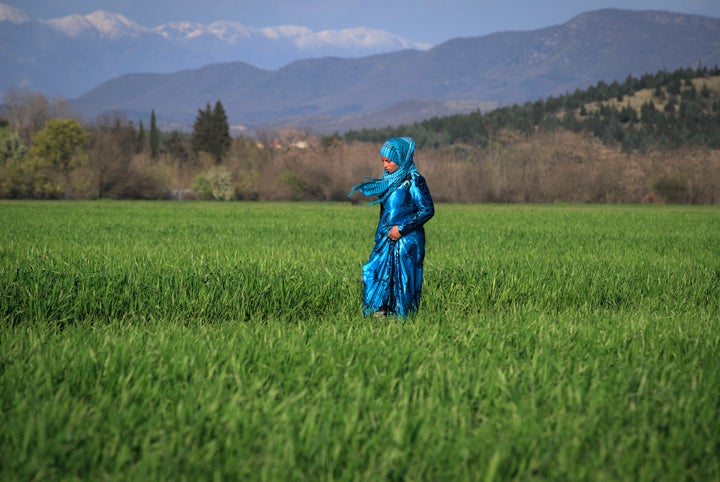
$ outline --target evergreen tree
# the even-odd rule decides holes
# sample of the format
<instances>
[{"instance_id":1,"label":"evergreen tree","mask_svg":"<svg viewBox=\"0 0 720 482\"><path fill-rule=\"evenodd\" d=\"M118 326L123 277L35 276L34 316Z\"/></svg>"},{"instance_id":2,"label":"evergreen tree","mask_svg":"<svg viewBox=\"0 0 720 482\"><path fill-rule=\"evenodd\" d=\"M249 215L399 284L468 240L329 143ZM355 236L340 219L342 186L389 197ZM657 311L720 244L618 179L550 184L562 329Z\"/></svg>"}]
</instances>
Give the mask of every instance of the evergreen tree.
<instances>
[{"instance_id":1,"label":"evergreen tree","mask_svg":"<svg viewBox=\"0 0 720 482\"><path fill-rule=\"evenodd\" d=\"M706 99L710 97L710 92L708 88L706 83L703 83L703 85L701 91L701 96Z\"/></svg>"},{"instance_id":2,"label":"evergreen tree","mask_svg":"<svg viewBox=\"0 0 720 482\"><path fill-rule=\"evenodd\" d=\"M201 151L209 152L208 147L210 143L211 122L212 114L211 106L207 102L205 109L199 109L193 127L193 133L191 141L191 145L193 152L196 156Z\"/></svg>"},{"instance_id":3,"label":"evergreen tree","mask_svg":"<svg viewBox=\"0 0 720 482\"><path fill-rule=\"evenodd\" d=\"M137 140L137 151L141 153L145 146L145 131L143 122L140 119L139 124Z\"/></svg>"},{"instance_id":4,"label":"evergreen tree","mask_svg":"<svg viewBox=\"0 0 720 482\"><path fill-rule=\"evenodd\" d=\"M212 115L212 148L211 153L216 162L219 163L223 160L229 149L231 144L231 140L228 119L224 108L221 102L218 100L215 104Z\"/></svg>"},{"instance_id":5,"label":"evergreen tree","mask_svg":"<svg viewBox=\"0 0 720 482\"><path fill-rule=\"evenodd\" d=\"M620 120L623 124L630 123L634 123L638 121L638 116L637 111L628 104L621 110L620 115Z\"/></svg>"},{"instance_id":6,"label":"evergreen tree","mask_svg":"<svg viewBox=\"0 0 720 482\"><path fill-rule=\"evenodd\" d=\"M163 151L166 152L171 156L182 163L187 163L190 158L188 148L188 143L184 135L177 131L171 131L163 141Z\"/></svg>"},{"instance_id":7,"label":"evergreen tree","mask_svg":"<svg viewBox=\"0 0 720 482\"><path fill-rule=\"evenodd\" d=\"M679 95L681 91L681 81L678 77L674 77L667 86L667 93L675 95Z\"/></svg>"},{"instance_id":8,"label":"evergreen tree","mask_svg":"<svg viewBox=\"0 0 720 482\"><path fill-rule=\"evenodd\" d=\"M150 128L150 146L151 156L153 159L157 157L159 148L159 133L157 128L156 117L154 109L151 111Z\"/></svg>"},{"instance_id":9,"label":"evergreen tree","mask_svg":"<svg viewBox=\"0 0 720 482\"><path fill-rule=\"evenodd\" d=\"M213 158L216 163L220 164L230 148L231 140L227 116L222 104L218 99L213 109L208 102L205 109L199 109L193 128L192 149L196 155L201 151L209 153Z\"/></svg>"}]
</instances>

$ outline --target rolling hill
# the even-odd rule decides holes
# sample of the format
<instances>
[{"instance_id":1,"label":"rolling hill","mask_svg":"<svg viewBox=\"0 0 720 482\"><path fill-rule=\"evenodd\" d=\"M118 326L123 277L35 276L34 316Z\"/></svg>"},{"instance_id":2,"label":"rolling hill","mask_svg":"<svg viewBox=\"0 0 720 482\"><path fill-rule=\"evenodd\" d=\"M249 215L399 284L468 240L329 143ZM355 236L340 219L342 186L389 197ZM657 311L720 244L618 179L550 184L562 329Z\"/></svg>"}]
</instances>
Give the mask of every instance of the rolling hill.
<instances>
[{"instance_id":1,"label":"rolling hill","mask_svg":"<svg viewBox=\"0 0 720 482\"><path fill-rule=\"evenodd\" d=\"M132 118L145 118L153 108L161 121L190 125L200 107L221 99L232 125L259 126L289 124L315 130L356 128L360 118L370 127L417 120L428 112L407 107L415 102L425 106L432 100L439 115L525 101L581 89L600 81L622 80L628 76L688 66L720 64L720 19L658 11L638 11L607 9L584 13L563 24L532 31L502 32L474 38L456 38L425 51L407 50L358 58L330 57L297 61L277 70L265 70L240 62L218 64L167 74L141 74L125 75L104 83L73 100L74 107L87 119L105 112L120 112ZM386 120L380 113L402 103L407 114L401 119Z\"/></svg>"}]
</instances>

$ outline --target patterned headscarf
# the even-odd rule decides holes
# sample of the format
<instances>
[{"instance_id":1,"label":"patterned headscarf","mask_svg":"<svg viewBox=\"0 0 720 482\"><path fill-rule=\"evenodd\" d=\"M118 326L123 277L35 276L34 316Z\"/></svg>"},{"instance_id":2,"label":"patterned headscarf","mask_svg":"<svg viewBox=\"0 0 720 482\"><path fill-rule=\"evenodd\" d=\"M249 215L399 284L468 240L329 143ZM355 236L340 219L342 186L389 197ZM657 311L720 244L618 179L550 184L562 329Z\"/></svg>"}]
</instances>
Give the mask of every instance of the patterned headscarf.
<instances>
[{"instance_id":1,"label":"patterned headscarf","mask_svg":"<svg viewBox=\"0 0 720 482\"><path fill-rule=\"evenodd\" d=\"M414 140L410 137L402 137L400 138L392 138L385 142L380 150L380 156L388 158L399 166L397 170L392 174L385 171L382 178L378 178L374 179L367 177L366 181L352 187L348 197L352 196L355 191L359 191L366 196L378 196L378 199L368 204L376 204L382 202L406 179L408 175L416 170L413 158L414 154L415 144Z\"/></svg>"}]
</instances>

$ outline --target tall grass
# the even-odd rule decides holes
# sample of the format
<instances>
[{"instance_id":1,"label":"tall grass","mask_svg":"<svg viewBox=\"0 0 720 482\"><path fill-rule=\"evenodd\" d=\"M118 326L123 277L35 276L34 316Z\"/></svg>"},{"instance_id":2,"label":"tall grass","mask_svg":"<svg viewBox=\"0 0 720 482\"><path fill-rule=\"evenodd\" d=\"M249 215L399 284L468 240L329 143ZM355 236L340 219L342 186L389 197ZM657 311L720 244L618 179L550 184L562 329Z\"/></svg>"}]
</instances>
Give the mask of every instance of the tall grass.
<instances>
[{"instance_id":1,"label":"tall grass","mask_svg":"<svg viewBox=\"0 0 720 482\"><path fill-rule=\"evenodd\" d=\"M5 203L0 208L0 476L6 480L720 480L720 359L720 211L716 208L437 205L437 215L427 226L426 284L420 314L404 323L360 316L358 270L370 251L377 209L338 204L152 203Z\"/></svg>"}]
</instances>

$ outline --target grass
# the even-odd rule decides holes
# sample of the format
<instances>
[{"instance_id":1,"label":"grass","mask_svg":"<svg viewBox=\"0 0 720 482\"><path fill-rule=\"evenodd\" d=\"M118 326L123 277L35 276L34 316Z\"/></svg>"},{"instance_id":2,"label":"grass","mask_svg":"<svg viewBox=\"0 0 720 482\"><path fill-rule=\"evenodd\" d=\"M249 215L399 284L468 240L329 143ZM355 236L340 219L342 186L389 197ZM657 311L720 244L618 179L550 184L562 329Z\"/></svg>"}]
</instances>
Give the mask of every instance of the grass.
<instances>
[{"instance_id":1,"label":"grass","mask_svg":"<svg viewBox=\"0 0 720 482\"><path fill-rule=\"evenodd\" d=\"M329 203L78 203L0 202L0 478L13 480L720 480L720 359L720 215L718 207L440 205L427 227L426 281L421 313L405 322L361 318L358 270L370 251L377 209Z\"/></svg>"}]
</instances>

